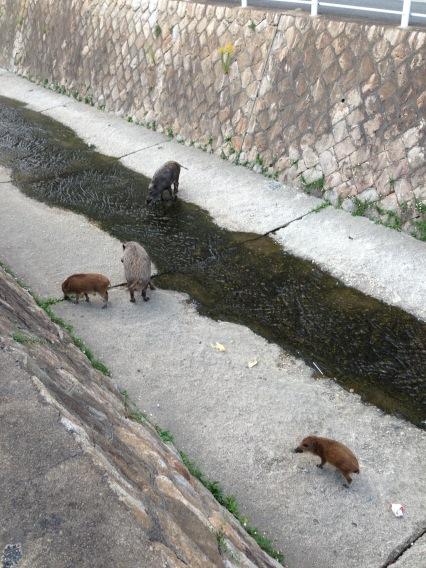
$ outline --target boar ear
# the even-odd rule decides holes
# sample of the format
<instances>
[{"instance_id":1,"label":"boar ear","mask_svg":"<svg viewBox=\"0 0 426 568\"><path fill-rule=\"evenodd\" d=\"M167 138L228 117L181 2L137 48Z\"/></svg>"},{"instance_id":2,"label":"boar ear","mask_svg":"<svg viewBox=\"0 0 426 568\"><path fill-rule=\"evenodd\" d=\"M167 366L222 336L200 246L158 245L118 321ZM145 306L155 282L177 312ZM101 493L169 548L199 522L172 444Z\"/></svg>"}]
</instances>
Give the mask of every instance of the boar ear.
<instances>
[{"instance_id":1,"label":"boar ear","mask_svg":"<svg viewBox=\"0 0 426 568\"><path fill-rule=\"evenodd\" d=\"M122 243L123 250L125 250L126 246L126 244L124 243Z\"/></svg>"}]
</instances>

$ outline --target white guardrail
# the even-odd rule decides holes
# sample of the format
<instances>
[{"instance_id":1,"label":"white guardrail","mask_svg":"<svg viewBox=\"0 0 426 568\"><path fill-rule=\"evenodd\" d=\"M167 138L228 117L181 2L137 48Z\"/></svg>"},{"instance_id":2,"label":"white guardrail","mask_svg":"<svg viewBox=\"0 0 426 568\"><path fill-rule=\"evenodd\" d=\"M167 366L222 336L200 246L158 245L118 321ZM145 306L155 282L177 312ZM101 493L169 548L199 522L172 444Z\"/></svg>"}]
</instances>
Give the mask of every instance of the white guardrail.
<instances>
[{"instance_id":1,"label":"white guardrail","mask_svg":"<svg viewBox=\"0 0 426 568\"><path fill-rule=\"evenodd\" d=\"M336 8L341 9L358 11L367 13L384 14L388 14L401 16L400 26L403 28L409 27L410 17L426 18L426 14L412 11L412 4L426 4L426 0L401 0L401 9L399 10L376 7L346 4L342 4L334 2L328 2L320 0L266 0L272 4L274 3L298 5L306 5L310 6L310 10L311 16L317 16L320 12L320 7ZM247 7L248 3L248 0L241 0L241 7Z\"/></svg>"}]
</instances>

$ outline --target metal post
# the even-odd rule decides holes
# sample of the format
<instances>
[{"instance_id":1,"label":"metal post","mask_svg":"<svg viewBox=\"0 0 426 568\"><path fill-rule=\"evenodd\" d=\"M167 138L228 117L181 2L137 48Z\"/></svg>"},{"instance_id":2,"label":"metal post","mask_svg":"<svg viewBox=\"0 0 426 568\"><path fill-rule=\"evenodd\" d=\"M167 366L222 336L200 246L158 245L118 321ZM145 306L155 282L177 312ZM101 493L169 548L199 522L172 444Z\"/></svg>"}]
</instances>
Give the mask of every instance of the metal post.
<instances>
[{"instance_id":1,"label":"metal post","mask_svg":"<svg viewBox=\"0 0 426 568\"><path fill-rule=\"evenodd\" d=\"M247 8L247 0L241 0L241 7L246 8Z\"/></svg>"},{"instance_id":2,"label":"metal post","mask_svg":"<svg viewBox=\"0 0 426 568\"><path fill-rule=\"evenodd\" d=\"M319 1L317 0L311 0L311 16L317 16L318 14L318 7Z\"/></svg>"},{"instance_id":3,"label":"metal post","mask_svg":"<svg viewBox=\"0 0 426 568\"><path fill-rule=\"evenodd\" d=\"M411 0L404 0L402 12L401 23L401 27L404 28L408 27L409 23L411 7Z\"/></svg>"}]
</instances>

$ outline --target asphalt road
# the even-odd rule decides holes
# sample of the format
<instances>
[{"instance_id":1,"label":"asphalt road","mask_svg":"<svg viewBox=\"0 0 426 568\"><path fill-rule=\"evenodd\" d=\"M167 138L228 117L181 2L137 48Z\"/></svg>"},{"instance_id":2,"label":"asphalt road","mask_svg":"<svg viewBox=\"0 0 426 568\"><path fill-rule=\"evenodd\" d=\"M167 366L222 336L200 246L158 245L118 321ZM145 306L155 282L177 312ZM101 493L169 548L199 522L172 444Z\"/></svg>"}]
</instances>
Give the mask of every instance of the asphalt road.
<instances>
[{"instance_id":1,"label":"asphalt road","mask_svg":"<svg viewBox=\"0 0 426 568\"><path fill-rule=\"evenodd\" d=\"M359 19L365 19L385 23L394 23L399 24L401 17L396 14L382 14L352 9L320 6L319 11L320 14L330 14L338 16L353 17ZM402 9L403 0L323 0L325 1L343 5L364 6L372 8L392 10L398 11ZM301 9L306 11L310 11L310 6L297 3L298 2L281 2L278 0L248 0L249 6L287 10L292 9ZM410 20L410 25L421 26L426 26L426 2L412 0L412 12L420 13L425 15L425 17L412 17ZM220 1L214 3L239 5L241 0L228 0L224 2Z\"/></svg>"}]
</instances>

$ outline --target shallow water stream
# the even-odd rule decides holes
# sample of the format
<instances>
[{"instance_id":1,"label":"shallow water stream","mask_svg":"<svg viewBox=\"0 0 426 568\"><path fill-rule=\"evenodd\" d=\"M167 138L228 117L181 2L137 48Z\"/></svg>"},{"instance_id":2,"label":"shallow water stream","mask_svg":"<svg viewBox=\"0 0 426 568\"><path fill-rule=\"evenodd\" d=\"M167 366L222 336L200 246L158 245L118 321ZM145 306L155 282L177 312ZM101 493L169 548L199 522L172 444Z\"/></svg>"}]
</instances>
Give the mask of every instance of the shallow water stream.
<instances>
[{"instance_id":1,"label":"shallow water stream","mask_svg":"<svg viewBox=\"0 0 426 568\"><path fill-rule=\"evenodd\" d=\"M148 179L125 168L115 159L102 156L86 145L69 129L43 115L28 110L19 103L0 97L0 163L12 169L14 183L31 198L82 213L120 240L139 240L148 250L160 272L168 273L156 279L158 286L188 293L195 302L200 313L214 318L243 324L295 354L348 388L352 388L364 398L388 412L400 414L420 426L426 427L426 325L400 309L389 306L343 285L311 263L287 254L271 239L227 231L214 224L206 212L194 205L179 201L149 208L145 204Z\"/></svg>"}]
</instances>

